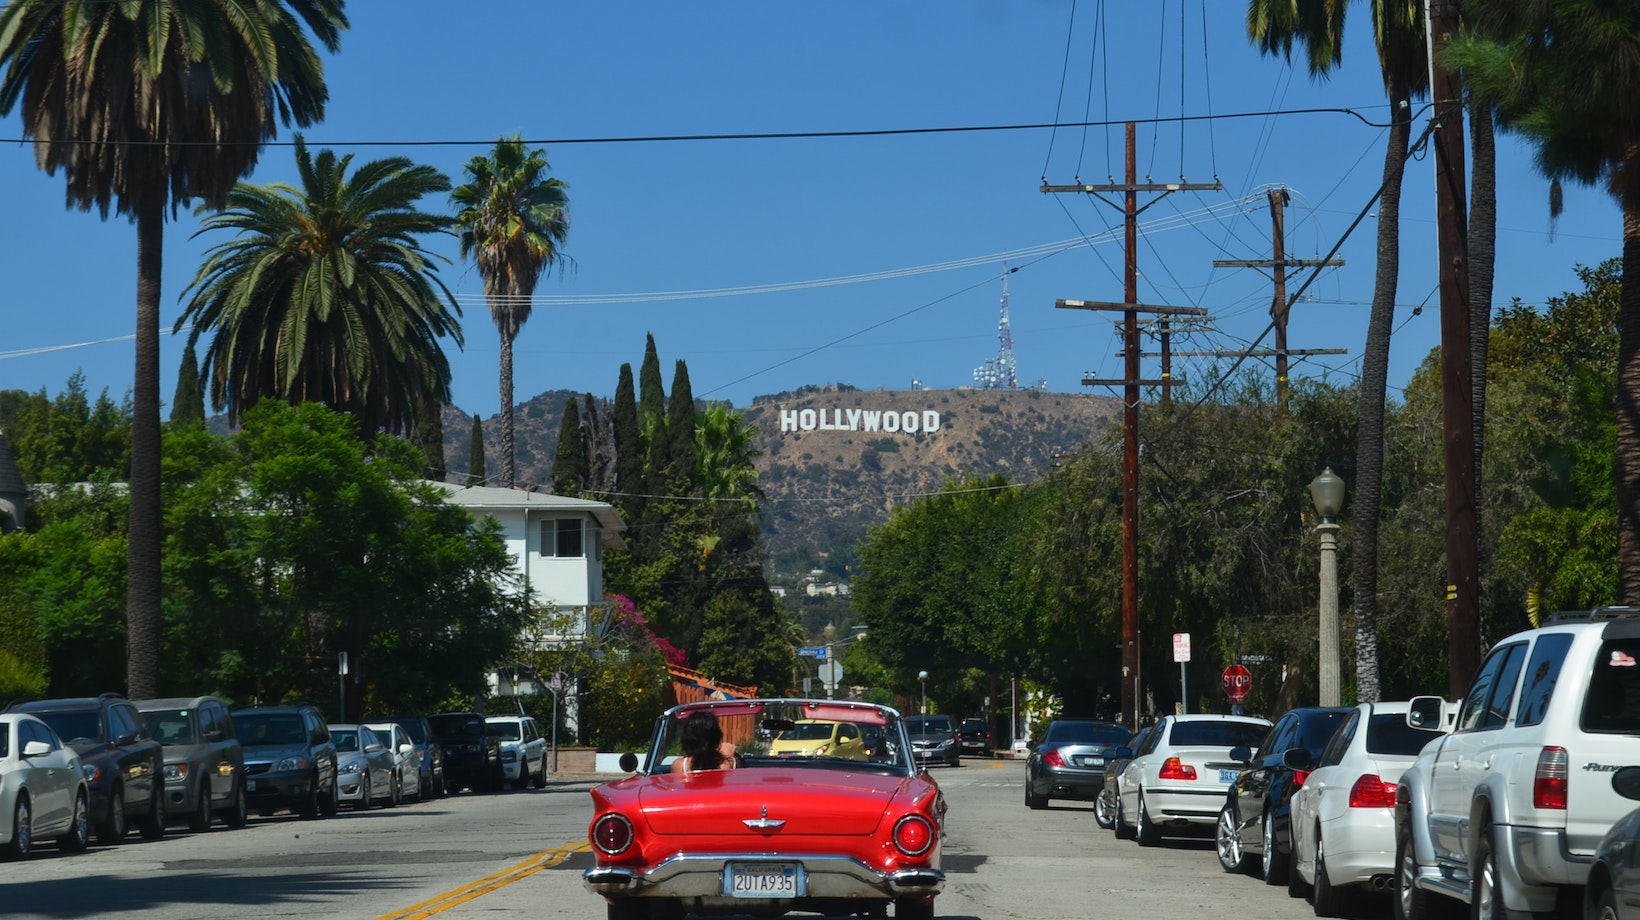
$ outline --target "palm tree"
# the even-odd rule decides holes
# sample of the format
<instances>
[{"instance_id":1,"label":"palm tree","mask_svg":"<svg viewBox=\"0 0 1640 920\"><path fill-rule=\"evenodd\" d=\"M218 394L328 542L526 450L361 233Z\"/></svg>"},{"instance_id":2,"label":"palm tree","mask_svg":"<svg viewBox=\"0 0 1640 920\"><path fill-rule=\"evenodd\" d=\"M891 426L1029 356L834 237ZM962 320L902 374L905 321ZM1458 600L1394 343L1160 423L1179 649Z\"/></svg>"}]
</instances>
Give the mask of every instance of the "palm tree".
<instances>
[{"instance_id":1,"label":"palm tree","mask_svg":"<svg viewBox=\"0 0 1640 920\"><path fill-rule=\"evenodd\" d=\"M49 173L65 170L68 205L128 216L137 227L138 251L127 589L128 662L127 693L139 699L159 692L161 508L160 504L159 310L165 213L197 199L217 205L256 163L261 143L275 136L278 123L307 126L321 119L328 96L320 60L302 25L329 51L335 52L347 23L342 0L127 0L11 0L0 12L0 116L20 107L24 136L33 139L37 164Z\"/></svg>"},{"instance_id":2,"label":"palm tree","mask_svg":"<svg viewBox=\"0 0 1640 920\"><path fill-rule=\"evenodd\" d=\"M1380 193L1374 291L1363 358L1358 410L1357 452L1353 488L1353 598L1356 632L1357 696L1362 701L1377 701L1380 689L1377 649L1377 554L1384 457L1384 422L1389 352L1399 275L1399 212L1405 164L1410 141L1410 99L1428 92L1428 79L1421 2L1417 0L1372 0L1371 13L1391 119ZM1311 77L1326 78L1342 61L1342 40L1348 4L1321 0L1250 0L1247 19L1249 35L1266 54L1283 53L1290 61L1295 43L1305 48Z\"/></svg>"},{"instance_id":3,"label":"palm tree","mask_svg":"<svg viewBox=\"0 0 1640 920\"><path fill-rule=\"evenodd\" d=\"M763 493L759 485L755 459L763 453L754 447L758 433L756 427L747 422L742 414L722 404L712 403L698 415L694 438L695 444L695 479L700 485L701 492L707 499L743 502L753 514Z\"/></svg>"},{"instance_id":4,"label":"palm tree","mask_svg":"<svg viewBox=\"0 0 1640 920\"><path fill-rule=\"evenodd\" d=\"M1616 491L1618 531L1618 604L1640 603L1640 283L1628 283L1640 277L1640 102L1629 88L1640 65L1640 47L1633 39L1640 30L1640 0L1551 0L1532 4L1515 0L1467 0L1464 19L1472 28L1449 46L1442 65L1461 68L1472 96L1493 105L1498 128L1523 134L1536 145L1535 164L1541 173L1556 183L1567 180L1586 185L1602 184L1623 209L1623 283L1617 324L1619 331L1616 410Z\"/></svg>"},{"instance_id":5,"label":"palm tree","mask_svg":"<svg viewBox=\"0 0 1640 920\"><path fill-rule=\"evenodd\" d=\"M462 343L455 302L437 275L434 259L418 242L419 235L447 233L452 219L416 209L421 197L451 188L447 176L400 156L367 162L348 175L353 158L322 149L315 158L298 135L295 153L300 185L239 183L228 197L225 209L206 215L196 236L223 229L238 235L209 249L188 291L193 295L175 328L194 322L189 347L204 333L215 332L202 367L213 405L234 422L261 398L320 402L355 415L363 434L410 431L422 405L441 406L449 401L450 369L439 340L446 336Z\"/></svg>"},{"instance_id":6,"label":"palm tree","mask_svg":"<svg viewBox=\"0 0 1640 920\"><path fill-rule=\"evenodd\" d=\"M561 251L569 230L568 185L559 179L546 177L550 167L543 149L527 150L520 137L500 139L489 156L474 156L465 166L467 182L454 190L450 198L456 204L461 256L474 258L483 281L484 293L500 337L501 450L503 455L503 486L511 488L515 481L513 374L513 343L532 312L531 297L540 278L555 264L572 264Z\"/></svg>"}]
</instances>

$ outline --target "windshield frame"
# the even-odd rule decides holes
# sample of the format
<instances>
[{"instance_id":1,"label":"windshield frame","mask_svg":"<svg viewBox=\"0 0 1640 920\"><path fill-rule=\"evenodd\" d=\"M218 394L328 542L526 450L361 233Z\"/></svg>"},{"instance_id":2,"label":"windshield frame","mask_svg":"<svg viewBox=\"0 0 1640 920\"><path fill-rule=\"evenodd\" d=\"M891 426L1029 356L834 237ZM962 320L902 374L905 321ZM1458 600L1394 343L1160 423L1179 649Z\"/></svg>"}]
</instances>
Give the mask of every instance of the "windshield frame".
<instances>
[{"instance_id":1,"label":"windshield frame","mask_svg":"<svg viewBox=\"0 0 1640 920\"><path fill-rule=\"evenodd\" d=\"M717 714L721 720L739 719L746 723L726 735L750 735L736 745L736 769L782 767L863 772L907 777L923 770L912 758L912 749L898 710L864 701L797 698L762 698L747 700L708 701L682 704L667 710L658 717L639 773L652 776L670 774L678 752L678 732L689 713L704 710ZM784 719L795 722L801 719L855 722L863 734L882 734L883 748L870 758L859 760L773 754L768 751Z\"/></svg>"}]
</instances>

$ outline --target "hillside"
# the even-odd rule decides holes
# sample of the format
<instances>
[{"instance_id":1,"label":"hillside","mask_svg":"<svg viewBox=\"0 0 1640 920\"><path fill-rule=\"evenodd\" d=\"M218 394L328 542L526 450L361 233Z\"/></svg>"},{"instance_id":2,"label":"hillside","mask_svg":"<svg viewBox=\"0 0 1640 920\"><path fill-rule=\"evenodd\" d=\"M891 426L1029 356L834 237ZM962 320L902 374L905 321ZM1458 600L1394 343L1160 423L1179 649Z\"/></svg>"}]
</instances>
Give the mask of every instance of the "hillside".
<instances>
[{"instance_id":1,"label":"hillside","mask_svg":"<svg viewBox=\"0 0 1640 920\"><path fill-rule=\"evenodd\" d=\"M1119 399L1031 390L964 389L899 391L860 390L845 386L807 387L796 392L759 397L742 412L758 430L759 474L767 499L766 539L771 554L806 549L819 553L851 547L898 505L951 481L1000 473L1015 481L1031 481L1049 469L1054 458L1098 440L1107 424L1119 424ZM580 395L565 391L549 391L520 404L514 420L519 486L547 483L565 402ZM451 408L444 418L446 455L451 475L466 475L472 415ZM495 475L500 429L494 416L483 418L488 472Z\"/></svg>"}]
</instances>

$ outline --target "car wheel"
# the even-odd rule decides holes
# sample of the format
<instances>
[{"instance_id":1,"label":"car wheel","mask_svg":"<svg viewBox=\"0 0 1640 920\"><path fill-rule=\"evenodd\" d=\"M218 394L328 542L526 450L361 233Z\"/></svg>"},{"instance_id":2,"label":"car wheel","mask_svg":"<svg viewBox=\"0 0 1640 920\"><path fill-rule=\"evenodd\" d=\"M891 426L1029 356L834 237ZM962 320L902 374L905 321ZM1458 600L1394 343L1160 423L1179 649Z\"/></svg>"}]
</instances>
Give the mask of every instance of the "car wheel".
<instances>
[{"instance_id":1,"label":"car wheel","mask_svg":"<svg viewBox=\"0 0 1640 920\"><path fill-rule=\"evenodd\" d=\"M1114 810L1106 793L1102 790L1098 795L1095 802L1095 821L1100 828L1109 830L1114 824Z\"/></svg>"},{"instance_id":2,"label":"car wheel","mask_svg":"<svg viewBox=\"0 0 1640 920\"><path fill-rule=\"evenodd\" d=\"M299 816L305 819L316 819L319 814L319 798L320 790L317 776L316 774L310 777L309 788L298 803L295 810Z\"/></svg>"},{"instance_id":3,"label":"car wheel","mask_svg":"<svg viewBox=\"0 0 1640 920\"><path fill-rule=\"evenodd\" d=\"M1410 829L1397 820L1393 914L1395 920L1430 920L1445 913L1435 899L1446 900L1440 896L1417 888L1414 883L1419 871L1416 854L1412 844Z\"/></svg>"},{"instance_id":4,"label":"car wheel","mask_svg":"<svg viewBox=\"0 0 1640 920\"><path fill-rule=\"evenodd\" d=\"M360 791L359 798L353 804L353 809L357 811L365 811L373 806L373 798L370 778L368 770L360 774Z\"/></svg>"},{"instance_id":5,"label":"car wheel","mask_svg":"<svg viewBox=\"0 0 1640 920\"><path fill-rule=\"evenodd\" d=\"M519 769L519 774L516 780L510 781L509 785L515 790L523 790L528 788L530 780L527 768L527 763L521 763Z\"/></svg>"},{"instance_id":6,"label":"car wheel","mask_svg":"<svg viewBox=\"0 0 1640 920\"><path fill-rule=\"evenodd\" d=\"M1619 916L1616 898L1612 887L1608 882L1600 886L1598 890L1591 891L1589 901L1593 908L1590 920L1619 920Z\"/></svg>"},{"instance_id":7,"label":"car wheel","mask_svg":"<svg viewBox=\"0 0 1640 920\"><path fill-rule=\"evenodd\" d=\"M1471 920L1503 920L1505 912L1490 826L1484 826L1478 838L1472 874L1471 907Z\"/></svg>"},{"instance_id":8,"label":"car wheel","mask_svg":"<svg viewBox=\"0 0 1640 920\"><path fill-rule=\"evenodd\" d=\"M27 858L32 848L32 832L30 807L27 795L20 793L14 806L12 838L3 848L7 857L17 859Z\"/></svg>"},{"instance_id":9,"label":"car wheel","mask_svg":"<svg viewBox=\"0 0 1640 920\"><path fill-rule=\"evenodd\" d=\"M1251 861L1245 852L1237 823L1228 803L1221 811L1216 827L1215 846L1221 867L1225 872L1244 874L1249 872Z\"/></svg>"},{"instance_id":10,"label":"car wheel","mask_svg":"<svg viewBox=\"0 0 1640 920\"><path fill-rule=\"evenodd\" d=\"M449 794L449 790L445 776L441 773L435 779L435 798L444 798Z\"/></svg>"},{"instance_id":11,"label":"car wheel","mask_svg":"<svg viewBox=\"0 0 1640 920\"><path fill-rule=\"evenodd\" d=\"M211 791L208 779L202 779L198 793L196 806L188 819L189 830L196 833L209 831L212 819L211 800Z\"/></svg>"},{"instance_id":12,"label":"car wheel","mask_svg":"<svg viewBox=\"0 0 1640 920\"><path fill-rule=\"evenodd\" d=\"M1035 810L1039 810L1045 808L1048 803L1048 795L1035 793L1033 781L1028 775L1025 785L1025 803L1028 808Z\"/></svg>"},{"instance_id":13,"label":"car wheel","mask_svg":"<svg viewBox=\"0 0 1640 920\"><path fill-rule=\"evenodd\" d=\"M220 813L227 827L236 829L244 827L248 822L248 808L244 783L236 780L234 788L234 796L231 806Z\"/></svg>"},{"instance_id":14,"label":"car wheel","mask_svg":"<svg viewBox=\"0 0 1640 920\"><path fill-rule=\"evenodd\" d=\"M107 845L116 844L124 838L128 829L126 823L123 788L116 785L110 795L108 816L97 828L98 842Z\"/></svg>"},{"instance_id":15,"label":"car wheel","mask_svg":"<svg viewBox=\"0 0 1640 920\"><path fill-rule=\"evenodd\" d=\"M893 913L895 920L934 920L934 907L932 901L913 898L895 900Z\"/></svg>"},{"instance_id":16,"label":"car wheel","mask_svg":"<svg viewBox=\"0 0 1640 920\"><path fill-rule=\"evenodd\" d=\"M1261 855L1261 870L1263 879L1267 885L1280 885L1286 882L1288 872L1287 857L1280 852L1271 812L1267 810L1262 814L1261 829L1261 846L1263 851Z\"/></svg>"},{"instance_id":17,"label":"car wheel","mask_svg":"<svg viewBox=\"0 0 1640 920\"><path fill-rule=\"evenodd\" d=\"M1289 851L1287 875L1287 890L1290 897L1297 898L1304 898L1310 896L1312 889L1311 884L1305 881L1299 869L1299 847L1295 836L1289 829ZM1316 853L1317 865L1319 864L1320 846L1319 832L1316 841ZM1312 875L1318 874L1318 870L1312 868Z\"/></svg>"},{"instance_id":18,"label":"car wheel","mask_svg":"<svg viewBox=\"0 0 1640 920\"><path fill-rule=\"evenodd\" d=\"M489 786L489 791L496 793L502 792L506 786L506 780L504 767L498 760L493 768L490 779Z\"/></svg>"},{"instance_id":19,"label":"car wheel","mask_svg":"<svg viewBox=\"0 0 1640 920\"><path fill-rule=\"evenodd\" d=\"M1127 825L1124 805L1120 794L1118 794L1114 822L1112 830L1115 838L1121 840L1132 839L1134 833Z\"/></svg>"},{"instance_id":20,"label":"car wheel","mask_svg":"<svg viewBox=\"0 0 1640 920\"><path fill-rule=\"evenodd\" d=\"M1344 899L1339 891L1332 885L1326 869L1324 843L1317 828L1312 902L1314 911L1317 916L1334 918L1344 916Z\"/></svg>"},{"instance_id":21,"label":"car wheel","mask_svg":"<svg viewBox=\"0 0 1640 920\"><path fill-rule=\"evenodd\" d=\"M1160 830L1149 816L1147 807L1141 790L1138 800L1138 809L1136 833L1136 838L1140 846L1147 847L1156 846L1161 840Z\"/></svg>"},{"instance_id":22,"label":"car wheel","mask_svg":"<svg viewBox=\"0 0 1640 920\"><path fill-rule=\"evenodd\" d=\"M68 832L58 838L60 846L65 850L75 852L84 851L89 846L90 834L89 807L85 793L81 792L76 795L73 814Z\"/></svg>"},{"instance_id":23,"label":"car wheel","mask_svg":"<svg viewBox=\"0 0 1640 920\"><path fill-rule=\"evenodd\" d=\"M165 796L163 785L163 772L155 771L154 775L156 782L154 786L148 811L138 822L139 833L143 839L152 840L160 839L164 836L166 827Z\"/></svg>"},{"instance_id":24,"label":"car wheel","mask_svg":"<svg viewBox=\"0 0 1640 920\"><path fill-rule=\"evenodd\" d=\"M397 807L403 804L403 790L402 777L395 773L390 776L390 791L388 807Z\"/></svg>"},{"instance_id":25,"label":"car wheel","mask_svg":"<svg viewBox=\"0 0 1640 920\"><path fill-rule=\"evenodd\" d=\"M537 769L533 775L532 782L534 788L540 789L545 788L547 779L546 762L545 754L540 761Z\"/></svg>"},{"instance_id":26,"label":"car wheel","mask_svg":"<svg viewBox=\"0 0 1640 920\"><path fill-rule=\"evenodd\" d=\"M339 783L334 777L327 794L321 794L318 802L320 813L324 816L329 817L336 816L340 811L340 800Z\"/></svg>"}]
</instances>

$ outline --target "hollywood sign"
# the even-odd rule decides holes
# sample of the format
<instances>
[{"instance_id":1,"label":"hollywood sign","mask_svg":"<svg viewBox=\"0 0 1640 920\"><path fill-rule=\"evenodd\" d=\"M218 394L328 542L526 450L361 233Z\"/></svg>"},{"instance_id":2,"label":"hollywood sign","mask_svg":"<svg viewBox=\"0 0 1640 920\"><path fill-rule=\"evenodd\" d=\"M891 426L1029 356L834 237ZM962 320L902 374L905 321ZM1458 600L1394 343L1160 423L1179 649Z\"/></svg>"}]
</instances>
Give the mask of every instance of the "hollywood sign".
<instances>
[{"instance_id":1,"label":"hollywood sign","mask_svg":"<svg viewBox=\"0 0 1640 920\"><path fill-rule=\"evenodd\" d=\"M780 432L835 431L855 431L915 434L920 432L931 433L941 429L940 414L935 410L911 411L876 410L856 408L846 409L779 409Z\"/></svg>"}]
</instances>

